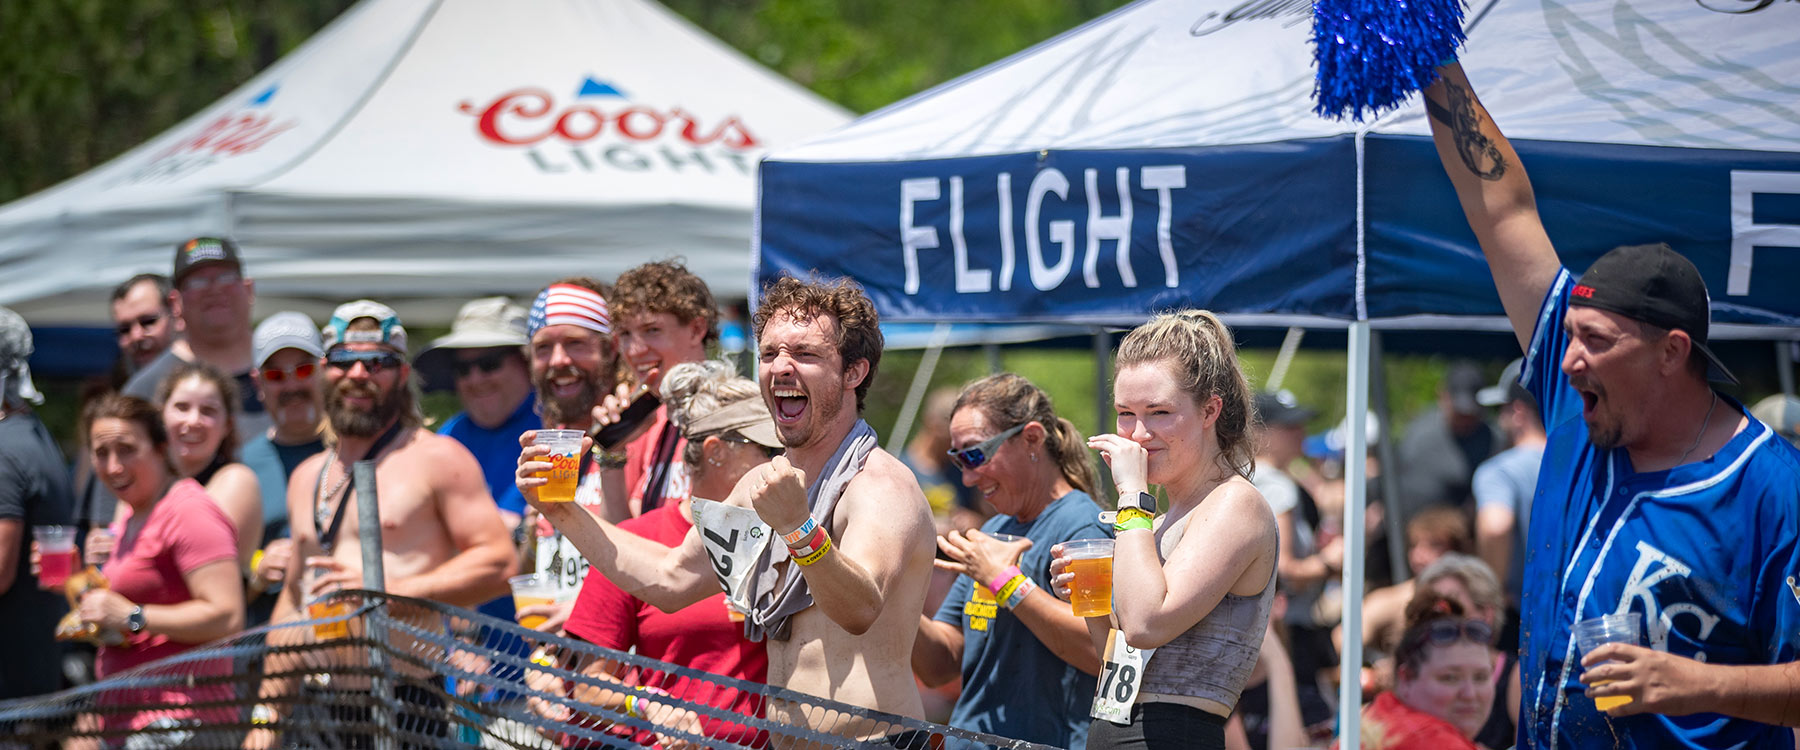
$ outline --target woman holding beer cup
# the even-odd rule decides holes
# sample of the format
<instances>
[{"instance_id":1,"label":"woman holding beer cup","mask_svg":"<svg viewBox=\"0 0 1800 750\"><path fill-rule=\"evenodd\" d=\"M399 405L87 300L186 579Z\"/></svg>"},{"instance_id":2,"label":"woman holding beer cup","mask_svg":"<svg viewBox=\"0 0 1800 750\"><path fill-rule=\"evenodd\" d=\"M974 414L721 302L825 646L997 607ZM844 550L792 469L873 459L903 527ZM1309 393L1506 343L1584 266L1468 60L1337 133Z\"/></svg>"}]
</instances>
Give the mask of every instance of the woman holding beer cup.
<instances>
[{"instance_id":1,"label":"woman holding beer cup","mask_svg":"<svg viewBox=\"0 0 1800 750\"><path fill-rule=\"evenodd\" d=\"M244 610L243 590L237 564L236 532L231 522L194 479L179 479L171 463L168 438L161 415L150 403L131 396L108 394L89 403L81 419L95 473L120 500L122 508L112 528L117 541L102 569L110 587L86 591L76 611L80 619L99 630L123 633L124 643L99 648L95 674L99 679L231 635L242 629ZM118 693L119 700L151 706L178 706L201 700L220 700L221 686L190 688L163 687ZM195 671L229 671L229 663L193 665ZM152 713L129 718L134 729ZM152 712L160 717L178 716L166 708Z\"/></svg>"},{"instance_id":2,"label":"woman holding beer cup","mask_svg":"<svg viewBox=\"0 0 1800 750\"><path fill-rule=\"evenodd\" d=\"M1224 726L1257 659L1274 592L1278 531L1269 507L1248 479L1254 459L1250 436L1254 413L1249 385L1239 365L1230 331L1210 312L1189 310L1158 316L1126 335L1117 353L1114 388L1118 434L1098 435L1087 441L1110 465L1120 497L1114 527L1117 540L1112 559L1112 612L1086 619L1104 663L1093 709L1088 748L1151 747L1224 748ZM1057 545L1054 582L1059 596L1086 585L1071 570L1072 545ZM1167 512L1160 515L1149 485L1161 485L1168 497Z\"/></svg>"},{"instance_id":3,"label":"woman holding beer cup","mask_svg":"<svg viewBox=\"0 0 1800 750\"><path fill-rule=\"evenodd\" d=\"M958 395L949 424L952 461L962 470L962 479L1000 512L974 532L951 531L937 540L947 559L936 564L960 574L935 617L922 617L912 656L913 669L924 683L934 687L962 676L962 688L949 722L950 726L1060 747L1083 747L1087 737L1089 708L1100 663L1085 622L1051 594L1039 590L1036 581L1049 581L1050 549L1055 544L1077 539L1110 538L1112 529L1097 522L1098 507L1090 494L1097 479L1083 439L1072 423L1055 415L1049 396L1022 376L1003 372L971 383Z\"/></svg>"}]
</instances>

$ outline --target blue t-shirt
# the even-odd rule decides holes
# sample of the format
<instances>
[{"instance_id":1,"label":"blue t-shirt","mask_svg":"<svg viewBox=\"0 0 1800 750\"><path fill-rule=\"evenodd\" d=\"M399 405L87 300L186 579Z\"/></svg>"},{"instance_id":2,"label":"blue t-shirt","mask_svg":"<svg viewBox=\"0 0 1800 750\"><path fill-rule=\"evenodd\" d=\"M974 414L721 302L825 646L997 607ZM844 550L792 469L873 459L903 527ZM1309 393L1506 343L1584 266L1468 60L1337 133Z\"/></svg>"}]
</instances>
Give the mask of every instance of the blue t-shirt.
<instances>
[{"instance_id":1,"label":"blue t-shirt","mask_svg":"<svg viewBox=\"0 0 1800 750\"><path fill-rule=\"evenodd\" d=\"M505 422L493 429L484 428L469 419L466 412L460 412L447 420L438 433L453 438L469 450L478 461L493 499L501 510L522 515L526 504L514 481L520 449L519 437L524 431L541 429L542 421L536 410L536 395L528 396ZM476 608L484 614L511 621L515 613L512 599L509 595L494 599Z\"/></svg>"},{"instance_id":2,"label":"blue t-shirt","mask_svg":"<svg viewBox=\"0 0 1800 750\"><path fill-rule=\"evenodd\" d=\"M266 546L271 540L289 537L289 523L287 499L287 488L294 469L307 458L324 450L323 438L297 445L285 445L274 443L265 433L246 442L241 450L241 462L253 470L261 492L264 528L262 544Z\"/></svg>"},{"instance_id":3,"label":"blue t-shirt","mask_svg":"<svg viewBox=\"0 0 1800 750\"><path fill-rule=\"evenodd\" d=\"M1067 748L1085 748L1096 678L1073 667L1054 654L1011 611L998 605L985 586L976 584L967 576L959 576L933 619L962 628L964 639L961 669L963 684L949 726ZM992 517L981 527L984 532L1023 535L1034 543L1019 560L1019 569L1041 586L1050 585L1051 546L1071 539L1112 537L1112 529L1096 520L1100 508L1087 493L1075 490L1052 502L1029 524L1003 514Z\"/></svg>"},{"instance_id":4,"label":"blue t-shirt","mask_svg":"<svg viewBox=\"0 0 1800 750\"><path fill-rule=\"evenodd\" d=\"M515 483L515 476L520 448L519 437L524 431L541 429L543 423L536 411L536 394L527 397L509 418L497 428L489 429L481 427L468 418L466 412L459 413L449 419L439 430L439 434L453 438L463 445L474 455L481 467L492 496L500 509L516 514L524 514L525 503Z\"/></svg>"},{"instance_id":5,"label":"blue t-shirt","mask_svg":"<svg viewBox=\"0 0 1800 750\"><path fill-rule=\"evenodd\" d=\"M1543 445L1511 447L1479 465L1473 475L1472 490L1479 510L1494 507L1504 508L1514 514L1509 570L1494 572L1501 574L1511 596L1516 600L1522 592L1525 534L1528 527L1540 467L1543 457Z\"/></svg>"},{"instance_id":6,"label":"blue t-shirt","mask_svg":"<svg viewBox=\"0 0 1800 750\"><path fill-rule=\"evenodd\" d=\"M1576 620L1620 612L1638 616L1645 646L1714 664L1777 664L1800 659L1800 594L1786 583L1800 567L1800 452L1755 419L1713 456L1664 471L1634 473L1626 449L1600 450L1590 442L1580 397L1559 368L1568 340L1563 324L1573 280L1565 269L1546 294L1520 380L1539 401L1549 433L1529 535L1521 638L1523 695L1520 748L1794 748L1792 730L1713 714L1685 716L1641 715L1612 719L1598 712L1578 681L1582 668L1569 631ZM1721 405L1743 414L1742 404L1720 394Z\"/></svg>"}]
</instances>

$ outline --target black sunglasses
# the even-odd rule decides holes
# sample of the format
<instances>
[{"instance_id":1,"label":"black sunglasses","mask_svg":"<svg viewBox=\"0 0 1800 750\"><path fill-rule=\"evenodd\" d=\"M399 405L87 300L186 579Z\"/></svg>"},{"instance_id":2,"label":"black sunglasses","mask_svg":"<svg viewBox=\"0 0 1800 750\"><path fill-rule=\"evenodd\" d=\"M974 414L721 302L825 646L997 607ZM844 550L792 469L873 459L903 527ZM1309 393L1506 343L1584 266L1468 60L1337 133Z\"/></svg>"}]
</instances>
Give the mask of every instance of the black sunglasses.
<instances>
[{"instance_id":1,"label":"black sunglasses","mask_svg":"<svg viewBox=\"0 0 1800 750\"><path fill-rule=\"evenodd\" d=\"M402 358L390 352L377 350L365 351L354 351L343 349L337 349L328 353L326 357L327 365L339 371L347 371L353 368L356 363L362 363L371 375L380 373L384 370L401 366L405 363Z\"/></svg>"},{"instance_id":2,"label":"black sunglasses","mask_svg":"<svg viewBox=\"0 0 1800 750\"><path fill-rule=\"evenodd\" d=\"M1015 426L968 448L950 450L946 452L954 464L965 470L972 470L985 464L1000 444L1022 431L1029 422Z\"/></svg>"},{"instance_id":3,"label":"black sunglasses","mask_svg":"<svg viewBox=\"0 0 1800 750\"><path fill-rule=\"evenodd\" d=\"M148 314L140 316L135 319L118 324L115 330L118 336L125 336L131 333L134 329L139 327L147 329L156 325L164 319L164 314Z\"/></svg>"},{"instance_id":4,"label":"black sunglasses","mask_svg":"<svg viewBox=\"0 0 1800 750\"><path fill-rule=\"evenodd\" d=\"M491 374L502 368L510 354L503 351L487 353L473 359L465 360L458 359L451 364L455 377L460 378L467 376L477 369L486 374Z\"/></svg>"},{"instance_id":5,"label":"black sunglasses","mask_svg":"<svg viewBox=\"0 0 1800 750\"><path fill-rule=\"evenodd\" d=\"M1440 619L1429 623L1421 637L1417 636L1421 644L1427 642L1435 646L1446 646L1461 640L1465 640L1482 645L1493 645L1494 632L1491 626L1483 621L1470 619L1466 620Z\"/></svg>"}]
</instances>

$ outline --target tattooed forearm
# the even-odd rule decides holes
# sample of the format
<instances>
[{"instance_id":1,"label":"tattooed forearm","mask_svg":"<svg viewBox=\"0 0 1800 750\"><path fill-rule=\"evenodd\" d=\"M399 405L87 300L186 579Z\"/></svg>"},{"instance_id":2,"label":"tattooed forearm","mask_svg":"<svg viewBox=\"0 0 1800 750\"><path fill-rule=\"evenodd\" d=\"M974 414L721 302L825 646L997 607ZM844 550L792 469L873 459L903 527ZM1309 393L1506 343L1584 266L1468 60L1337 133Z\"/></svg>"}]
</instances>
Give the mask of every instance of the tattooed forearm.
<instances>
[{"instance_id":1,"label":"tattooed forearm","mask_svg":"<svg viewBox=\"0 0 1800 750\"><path fill-rule=\"evenodd\" d=\"M1499 180L1507 171L1507 164L1497 145L1480 131L1480 116L1474 96L1464 88L1446 79L1442 82L1448 106L1439 105L1430 99L1426 99L1428 115L1450 129L1456 151L1470 173L1481 179L1491 181Z\"/></svg>"}]
</instances>

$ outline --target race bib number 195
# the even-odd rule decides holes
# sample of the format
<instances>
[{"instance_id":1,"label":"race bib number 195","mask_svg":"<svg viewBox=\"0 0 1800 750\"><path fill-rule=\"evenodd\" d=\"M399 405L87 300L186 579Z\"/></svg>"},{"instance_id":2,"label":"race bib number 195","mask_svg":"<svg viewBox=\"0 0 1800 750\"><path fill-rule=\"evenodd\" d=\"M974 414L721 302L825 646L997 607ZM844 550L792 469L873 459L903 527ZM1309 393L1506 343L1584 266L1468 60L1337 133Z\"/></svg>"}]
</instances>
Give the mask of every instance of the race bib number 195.
<instances>
[{"instance_id":1,"label":"race bib number 195","mask_svg":"<svg viewBox=\"0 0 1800 750\"><path fill-rule=\"evenodd\" d=\"M1130 713L1140 691L1144 667L1156 649L1139 649L1129 646L1124 636L1116 629L1110 629L1107 637L1106 654L1098 680L1090 714L1091 718L1102 719L1121 726L1130 724Z\"/></svg>"}]
</instances>

